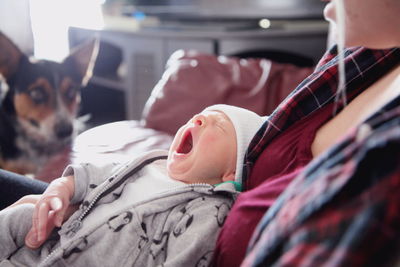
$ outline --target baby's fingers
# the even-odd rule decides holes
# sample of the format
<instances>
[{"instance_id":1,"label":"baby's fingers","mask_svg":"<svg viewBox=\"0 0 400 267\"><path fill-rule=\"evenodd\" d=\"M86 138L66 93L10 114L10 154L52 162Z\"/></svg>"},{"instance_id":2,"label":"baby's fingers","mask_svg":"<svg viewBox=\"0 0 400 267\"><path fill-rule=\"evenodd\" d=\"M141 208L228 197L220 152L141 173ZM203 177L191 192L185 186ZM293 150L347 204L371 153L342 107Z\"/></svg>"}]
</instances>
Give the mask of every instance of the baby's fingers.
<instances>
[{"instance_id":1,"label":"baby's fingers","mask_svg":"<svg viewBox=\"0 0 400 267\"><path fill-rule=\"evenodd\" d=\"M65 208L63 207L63 203L60 198L55 197L50 200L51 211L52 210L55 212L54 223L57 227L61 227L63 220L65 212Z\"/></svg>"},{"instance_id":2,"label":"baby's fingers","mask_svg":"<svg viewBox=\"0 0 400 267\"><path fill-rule=\"evenodd\" d=\"M39 242L43 241L45 238L47 224L49 217L49 213L50 209L49 205L45 202L44 202L39 205L38 217L37 228L37 237Z\"/></svg>"},{"instance_id":3,"label":"baby's fingers","mask_svg":"<svg viewBox=\"0 0 400 267\"><path fill-rule=\"evenodd\" d=\"M50 205L51 209L55 211L55 212L59 211L63 208L63 204L60 198L56 197L52 197L50 201Z\"/></svg>"},{"instance_id":4,"label":"baby's fingers","mask_svg":"<svg viewBox=\"0 0 400 267\"><path fill-rule=\"evenodd\" d=\"M49 220L47 224L47 227L45 231L45 237L41 240L38 239L37 233L36 229L32 228L30 230L26 236L25 241L26 246L30 248L35 249L39 248L47 239L50 234L54 228L54 224L53 224L52 220L54 220L54 213L55 212L51 211L49 213Z\"/></svg>"},{"instance_id":5,"label":"baby's fingers","mask_svg":"<svg viewBox=\"0 0 400 267\"><path fill-rule=\"evenodd\" d=\"M40 228L46 227L47 216L49 212L49 207L46 202L40 202L40 200L37 204L33 213L32 220L32 227L28 234L27 233L26 240L27 246L30 247L34 248L41 244L41 241L43 237L43 230Z\"/></svg>"},{"instance_id":6,"label":"baby's fingers","mask_svg":"<svg viewBox=\"0 0 400 267\"><path fill-rule=\"evenodd\" d=\"M36 230L35 231L32 227L31 229L26 236L25 240L25 244L30 248L34 249L38 248L41 244L41 242L39 242L37 237Z\"/></svg>"}]
</instances>

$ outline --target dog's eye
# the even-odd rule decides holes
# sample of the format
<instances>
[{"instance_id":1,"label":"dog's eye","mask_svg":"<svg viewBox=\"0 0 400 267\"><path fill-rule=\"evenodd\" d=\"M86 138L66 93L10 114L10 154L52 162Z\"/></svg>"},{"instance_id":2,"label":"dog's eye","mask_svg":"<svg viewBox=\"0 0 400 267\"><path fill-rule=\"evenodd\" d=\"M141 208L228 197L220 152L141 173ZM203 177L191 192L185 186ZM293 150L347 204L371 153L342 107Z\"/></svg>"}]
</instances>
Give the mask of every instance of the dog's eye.
<instances>
[{"instance_id":1,"label":"dog's eye","mask_svg":"<svg viewBox=\"0 0 400 267\"><path fill-rule=\"evenodd\" d=\"M75 98L77 94L77 90L78 91L75 87L70 87L66 90L65 95L65 96L69 101L73 101Z\"/></svg>"},{"instance_id":2,"label":"dog's eye","mask_svg":"<svg viewBox=\"0 0 400 267\"><path fill-rule=\"evenodd\" d=\"M29 94L32 100L37 104L41 104L47 101L48 97L46 91L41 87L37 87L29 91Z\"/></svg>"}]
</instances>

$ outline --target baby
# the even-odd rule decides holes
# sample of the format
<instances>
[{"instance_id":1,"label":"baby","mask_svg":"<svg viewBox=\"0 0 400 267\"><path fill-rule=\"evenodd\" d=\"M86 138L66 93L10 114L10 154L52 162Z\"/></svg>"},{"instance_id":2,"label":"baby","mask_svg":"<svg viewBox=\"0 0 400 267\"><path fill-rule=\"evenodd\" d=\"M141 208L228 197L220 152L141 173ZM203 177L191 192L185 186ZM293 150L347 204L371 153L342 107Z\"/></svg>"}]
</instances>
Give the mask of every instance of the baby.
<instances>
[{"instance_id":1,"label":"baby","mask_svg":"<svg viewBox=\"0 0 400 267\"><path fill-rule=\"evenodd\" d=\"M168 152L159 150L146 153L123 165L111 164L105 166L89 163L68 166L61 177L52 182L36 205L30 204L23 204L0 211L0 265L23 266L160 266L205 266L210 263L217 235L241 186L241 177L245 152L252 138L263 123L263 119L251 111L228 105L214 105L202 111L179 129ZM65 213L72 203L81 205L64 223ZM51 231L55 224L60 227L57 231ZM28 246L24 246L25 235Z\"/></svg>"}]
</instances>

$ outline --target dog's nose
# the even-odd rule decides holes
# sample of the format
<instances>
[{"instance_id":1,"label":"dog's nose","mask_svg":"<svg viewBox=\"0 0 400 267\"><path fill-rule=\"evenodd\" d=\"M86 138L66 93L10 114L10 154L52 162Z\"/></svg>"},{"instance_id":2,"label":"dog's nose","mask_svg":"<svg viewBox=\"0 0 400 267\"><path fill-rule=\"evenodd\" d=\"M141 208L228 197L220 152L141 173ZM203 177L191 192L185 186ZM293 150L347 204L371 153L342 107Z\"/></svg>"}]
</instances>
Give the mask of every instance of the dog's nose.
<instances>
[{"instance_id":1,"label":"dog's nose","mask_svg":"<svg viewBox=\"0 0 400 267\"><path fill-rule=\"evenodd\" d=\"M55 133L58 139L63 139L68 137L71 136L71 135L73 131L73 127L71 123L60 122L55 125Z\"/></svg>"}]
</instances>

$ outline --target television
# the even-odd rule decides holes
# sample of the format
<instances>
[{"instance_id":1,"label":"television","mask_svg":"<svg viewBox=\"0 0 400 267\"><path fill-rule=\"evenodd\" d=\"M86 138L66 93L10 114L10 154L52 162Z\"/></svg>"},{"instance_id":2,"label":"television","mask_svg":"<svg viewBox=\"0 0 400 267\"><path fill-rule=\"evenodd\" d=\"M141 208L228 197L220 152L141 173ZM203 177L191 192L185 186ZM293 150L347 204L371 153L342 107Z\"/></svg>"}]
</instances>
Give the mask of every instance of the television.
<instances>
[{"instance_id":1,"label":"television","mask_svg":"<svg viewBox=\"0 0 400 267\"><path fill-rule=\"evenodd\" d=\"M189 20L252 20L264 18L271 19L323 19L323 9L326 4L319 0L124 0L124 15L131 15L139 13L146 15L156 16L162 19Z\"/></svg>"}]
</instances>

